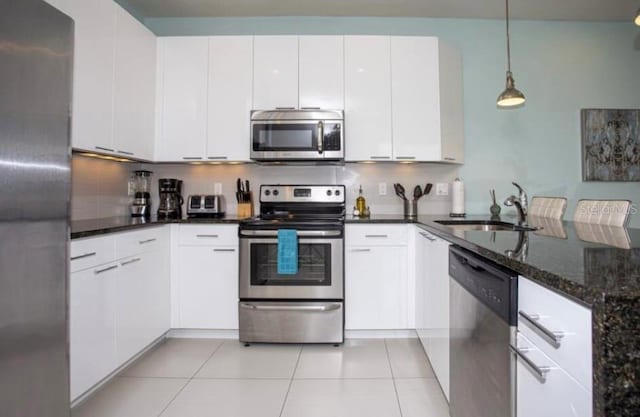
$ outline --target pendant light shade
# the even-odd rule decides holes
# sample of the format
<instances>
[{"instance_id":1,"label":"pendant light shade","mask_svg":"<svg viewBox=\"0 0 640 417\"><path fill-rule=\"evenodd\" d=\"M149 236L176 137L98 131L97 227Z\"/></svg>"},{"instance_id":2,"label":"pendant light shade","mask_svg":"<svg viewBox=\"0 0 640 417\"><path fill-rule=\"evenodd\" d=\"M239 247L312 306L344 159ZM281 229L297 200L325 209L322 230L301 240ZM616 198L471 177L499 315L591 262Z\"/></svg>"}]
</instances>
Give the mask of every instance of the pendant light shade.
<instances>
[{"instance_id":1,"label":"pendant light shade","mask_svg":"<svg viewBox=\"0 0 640 417\"><path fill-rule=\"evenodd\" d=\"M511 69L510 44L509 15L509 0L505 0L506 6L506 22L507 56L506 89L498 96L497 105L502 108L508 108L523 105L526 100L524 95L522 92L515 88L515 83Z\"/></svg>"},{"instance_id":2,"label":"pendant light shade","mask_svg":"<svg viewBox=\"0 0 640 417\"><path fill-rule=\"evenodd\" d=\"M638 9L638 10L635 17L634 23L638 26L640 26L640 9Z\"/></svg>"}]
</instances>

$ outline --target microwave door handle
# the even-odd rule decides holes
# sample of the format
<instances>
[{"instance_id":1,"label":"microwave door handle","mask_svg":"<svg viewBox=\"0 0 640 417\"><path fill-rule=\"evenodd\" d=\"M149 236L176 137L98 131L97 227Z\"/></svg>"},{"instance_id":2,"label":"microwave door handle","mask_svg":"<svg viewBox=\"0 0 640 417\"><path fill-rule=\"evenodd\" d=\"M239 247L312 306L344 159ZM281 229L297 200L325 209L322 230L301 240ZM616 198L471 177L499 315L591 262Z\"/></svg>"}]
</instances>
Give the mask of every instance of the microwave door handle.
<instances>
[{"instance_id":1,"label":"microwave door handle","mask_svg":"<svg viewBox=\"0 0 640 417\"><path fill-rule=\"evenodd\" d=\"M323 152L324 131L323 121L319 121L318 124L318 139L317 143L318 143L317 149L319 154L322 154Z\"/></svg>"}]
</instances>

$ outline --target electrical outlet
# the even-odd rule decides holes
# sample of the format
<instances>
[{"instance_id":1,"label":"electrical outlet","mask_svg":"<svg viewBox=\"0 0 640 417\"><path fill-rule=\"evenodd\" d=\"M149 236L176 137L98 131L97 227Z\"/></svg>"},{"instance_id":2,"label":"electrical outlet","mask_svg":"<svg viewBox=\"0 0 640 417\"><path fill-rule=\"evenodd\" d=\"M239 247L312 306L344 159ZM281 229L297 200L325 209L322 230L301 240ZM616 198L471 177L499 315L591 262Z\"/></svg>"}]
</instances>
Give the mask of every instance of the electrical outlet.
<instances>
[{"instance_id":1,"label":"electrical outlet","mask_svg":"<svg viewBox=\"0 0 640 417\"><path fill-rule=\"evenodd\" d=\"M380 196L385 196L387 193L387 184L383 182L378 184L378 191Z\"/></svg>"},{"instance_id":2,"label":"electrical outlet","mask_svg":"<svg viewBox=\"0 0 640 417\"><path fill-rule=\"evenodd\" d=\"M222 184L220 183L214 183L214 194L219 195L223 194L222 193Z\"/></svg>"},{"instance_id":3,"label":"electrical outlet","mask_svg":"<svg viewBox=\"0 0 640 417\"><path fill-rule=\"evenodd\" d=\"M437 183L436 186L436 195L439 196L448 196L449 194L449 184L447 183Z\"/></svg>"}]
</instances>

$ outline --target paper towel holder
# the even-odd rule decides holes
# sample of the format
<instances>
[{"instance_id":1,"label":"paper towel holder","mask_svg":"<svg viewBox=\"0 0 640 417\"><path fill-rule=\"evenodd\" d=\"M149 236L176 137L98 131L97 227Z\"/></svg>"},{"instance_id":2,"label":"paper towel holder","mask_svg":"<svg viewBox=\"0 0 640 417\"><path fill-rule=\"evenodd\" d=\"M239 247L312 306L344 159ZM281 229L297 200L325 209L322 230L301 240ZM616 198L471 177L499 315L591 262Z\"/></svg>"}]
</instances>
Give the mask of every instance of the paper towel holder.
<instances>
[{"instance_id":1,"label":"paper towel holder","mask_svg":"<svg viewBox=\"0 0 640 417\"><path fill-rule=\"evenodd\" d=\"M464 184L459 177L454 180L452 188L452 210L449 215L450 217L461 218L467 217L464 211ZM457 199L462 199L462 211L454 211L459 204L455 204Z\"/></svg>"}]
</instances>

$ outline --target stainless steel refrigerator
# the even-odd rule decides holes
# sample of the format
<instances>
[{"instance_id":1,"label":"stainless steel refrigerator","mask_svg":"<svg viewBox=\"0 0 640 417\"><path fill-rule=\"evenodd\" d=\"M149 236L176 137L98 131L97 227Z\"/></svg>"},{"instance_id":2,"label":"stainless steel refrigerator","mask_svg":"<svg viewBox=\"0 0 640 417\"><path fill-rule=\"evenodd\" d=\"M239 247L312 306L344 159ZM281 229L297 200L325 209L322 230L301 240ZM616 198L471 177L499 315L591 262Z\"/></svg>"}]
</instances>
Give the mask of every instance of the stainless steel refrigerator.
<instances>
[{"instance_id":1,"label":"stainless steel refrigerator","mask_svg":"<svg viewBox=\"0 0 640 417\"><path fill-rule=\"evenodd\" d=\"M70 106L72 85L73 21L42 0L0 0L0 417L60 417L69 415L68 326L68 259L70 180Z\"/></svg>"}]
</instances>

